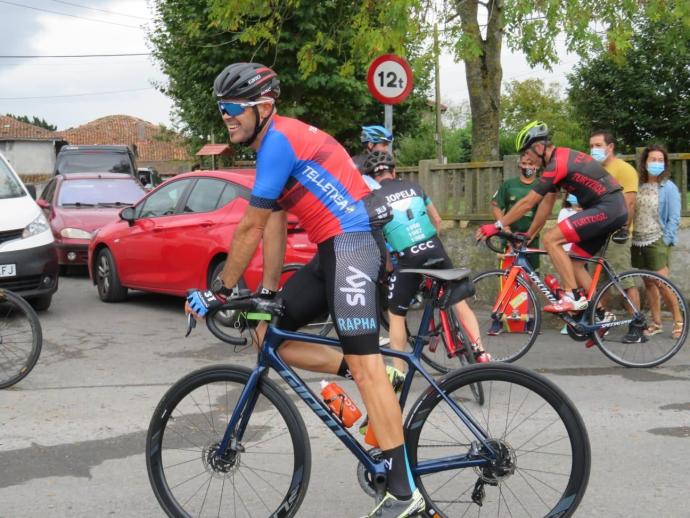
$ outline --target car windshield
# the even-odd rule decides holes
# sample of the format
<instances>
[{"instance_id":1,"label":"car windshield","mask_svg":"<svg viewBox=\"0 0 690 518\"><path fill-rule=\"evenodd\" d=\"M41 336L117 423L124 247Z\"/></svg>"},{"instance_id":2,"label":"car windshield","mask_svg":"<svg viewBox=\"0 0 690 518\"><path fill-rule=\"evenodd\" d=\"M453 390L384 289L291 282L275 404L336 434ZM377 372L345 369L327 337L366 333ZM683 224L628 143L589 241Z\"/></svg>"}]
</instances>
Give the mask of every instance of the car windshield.
<instances>
[{"instance_id":1,"label":"car windshield","mask_svg":"<svg viewBox=\"0 0 690 518\"><path fill-rule=\"evenodd\" d=\"M61 154L58 158L58 162L56 168L60 174L64 174L86 172L103 172L122 173L132 175L133 173L131 163L127 154L114 152L96 151L83 151L85 152Z\"/></svg>"},{"instance_id":2,"label":"car windshield","mask_svg":"<svg viewBox=\"0 0 690 518\"><path fill-rule=\"evenodd\" d=\"M19 182L4 161L0 159L0 199L16 198L21 197L26 195Z\"/></svg>"},{"instance_id":3,"label":"car windshield","mask_svg":"<svg viewBox=\"0 0 690 518\"><path fill-rule=\"evenodd\" d=\"M112 179L108 178L94 179L65 180L62 184L58 198L58 205L63 206L123 206L132 205L142 197L146 191L134 180L126 177L122 179Z\"/></svg>"}]
</instances>

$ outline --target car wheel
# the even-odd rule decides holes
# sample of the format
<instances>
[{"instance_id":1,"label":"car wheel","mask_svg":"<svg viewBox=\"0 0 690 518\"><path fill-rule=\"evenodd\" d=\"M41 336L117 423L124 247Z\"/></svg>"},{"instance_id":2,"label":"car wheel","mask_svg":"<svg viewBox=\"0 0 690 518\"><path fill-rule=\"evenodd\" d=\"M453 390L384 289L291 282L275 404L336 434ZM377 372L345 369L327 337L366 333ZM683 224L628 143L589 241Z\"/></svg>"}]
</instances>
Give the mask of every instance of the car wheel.
<instances>
[{"instance_id":1,"label":"car wheel","mask_svg":"<svg viewBox=\"0 0 690 518\"><path fill-rule=\"evenodd\" d=\"M50 306L52 301L52 294L48 294L50 295L45 295L36 297L29 300L29 302L33 308L37 311L43 311L47 310Z\"/></svg>"},{"instance_id":2,"label":"car wheel","mask_svg":"<svg viewBox=\"0 0 690 518\"><path fill-rule=\"evenodd\" d=\"M105 248L98 254L96 262L96 278L99 296L102 301L107 302L120 302L126 299L128 289L121 285L113 256L109 250Z\"/></svg>"},{"instance_id":3,"label":"car wheel","mask_svg":"<svg viewBox=\"0 0 690 518\"><path fill-rule=\"evenodd\" d=\"M238 316L236 311L222 311L215 314L215 318L216 322L225 327L236 327ZM225 265L225 261L221 261L213 270L212 274L209 280L209 284L207 288L210 289L211 282L220 275ZM241 278L236 287L241 290L246 289L246 285Z\"/></svg>"}]
</instances>

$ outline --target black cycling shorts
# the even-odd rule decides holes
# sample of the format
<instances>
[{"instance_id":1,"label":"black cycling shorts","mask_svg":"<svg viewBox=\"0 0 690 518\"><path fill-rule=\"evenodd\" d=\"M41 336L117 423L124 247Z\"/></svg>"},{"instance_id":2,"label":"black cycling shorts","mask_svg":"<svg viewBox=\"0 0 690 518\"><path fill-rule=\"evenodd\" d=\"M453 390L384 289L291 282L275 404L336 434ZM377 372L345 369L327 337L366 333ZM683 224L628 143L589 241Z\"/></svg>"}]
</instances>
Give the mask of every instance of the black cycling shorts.
<instances>
[{"instance_id":1,"label":"black cycling shorts","mask_svg":"<svg viewBox=\"0 0 690 518\"><path fill-rule=\"evenodd\" d=\"M421 268L444 269L454 268L448 256L442 243L438 237L434 237L428 240L418 243L400 252L395 270L389 278L388 309L394 314L400 316L406 316L410 303L416 294L422 281L422 274L399 273L399 269L410 268ZM429 265L430 261L434 263Z\"/></svg>"},{"instance_id":2,"label":"black cycling shorts","mask_svg":"<svg viewBox=\"0 0 690 518\"><path fill-rule=\"evenodd\" d=\"M328 311L332 318L344 354L365 355L379 353L379 305L377 284L383 270L384 242L380 232L353 232L338 235L319 244L317 253L309 263L293 274L283 287L280 294L285 302L286 313L278 323L278 328L294 331L311 322Z\"/></svg>"},{"instance_id":3,"label":"black cycling shorts","mask_svg":"<svg viewBox=\"0 0 690 518\"><path fill-rule=\"evenodd\" d=\"M624 197L620 190L606 195L595 205L581 211L558 223L559 228L568 242L573 243L570 253L587 257L592 257L601 249L610 234L621 228L627 222L628 213Z\"/></svg>"}]
</instances>

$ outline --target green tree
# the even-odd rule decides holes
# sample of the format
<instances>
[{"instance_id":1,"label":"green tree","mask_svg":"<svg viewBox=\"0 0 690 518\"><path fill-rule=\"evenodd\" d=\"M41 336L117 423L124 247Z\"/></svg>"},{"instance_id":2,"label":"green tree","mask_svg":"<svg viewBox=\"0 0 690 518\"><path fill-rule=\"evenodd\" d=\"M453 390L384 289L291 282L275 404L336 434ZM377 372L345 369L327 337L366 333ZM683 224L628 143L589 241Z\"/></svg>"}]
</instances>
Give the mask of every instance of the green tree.
<instances>
[{"instance_id":1,"label":"green tree","mask_svg":"<svg viewBox=\"0 0 690 518\"><path fill-rule=\"evenodd\" d=\"M281 97L278 103L279 113L298 117L332 134L353 152L359 151L359 126L383 121L383 106L373 100L366 87L364 59L373 55L370 46L363 47L360 42L362 31L378 33L381 42L391 35L383 29L398 25L400 33L393 38L400 43L396 46L373 45L379 51L397 50L413 58L419 88L410 99L395 108L395 133L417 127L423 110L429 65L422 57L422 48L405 42L408 15L397 21L397 12L390 13L374 4L367 12L371 17L362 15L360 3L333 0L325 2L288 0L271 2L202 0L155 0L155 26L149 35L154 55L168 77L168 82L157 86L173 99L179 124L198 144L213 132L217 141L225 140L226 134L211 91L212 80L228 64L239 61L257 61L276 68L281 80ZM372 14L377 12L385 17L380 21Z\"/></svg>"},{"instance_id":2,"label":"green tree","mask_svg":"<svg viewBox=\"0 0 690 518\"><path fill-rule=\"evenodd\" d=\"M505 85L505 92L501 99L501 124L506 133L513 136L530 120L542 120L547 124L552 132L553 140L557 145L583 150L587 147L585 131L574 116L574 110L567 97L562 97L560 85L554 82L547 85L540 79L530 79L522 81L512 81ZM513 144L509 153L514 154L515 150Z\"/></svg>"},{"instance_id":3,"label":"green tree","mask_svg":"<svg viewBox=\"0 0 690 518\"><path fill-rule=\"evenodd\" d=\"M6 115L15 119L19 121L34 125L45 129L51 131L57 131L57 126L50 124L42 118L38 118L37 116L33 116L31 119L27 116L19 116L8 113Z\"/></svg>"},{"instance_id":4,"label":"green tree","mask_svg":"<svg viewBox=\"0 0 690 518\"><path fill-rule=\"evenodd\" d=\"M576 67L574 72L569 76L570 84L569 95L579 117L586 122L588 130L602 128L611 130L618 136L619 149L631 152L637 146L644 145L654 140L665 142L671 151L684 151L690 150L690 136L687 131L690 113L690 26L666 16L656 19L640 17L638 29L631 39L630 48L619 54L602 52Z\"/></svg>"}]
</instances>

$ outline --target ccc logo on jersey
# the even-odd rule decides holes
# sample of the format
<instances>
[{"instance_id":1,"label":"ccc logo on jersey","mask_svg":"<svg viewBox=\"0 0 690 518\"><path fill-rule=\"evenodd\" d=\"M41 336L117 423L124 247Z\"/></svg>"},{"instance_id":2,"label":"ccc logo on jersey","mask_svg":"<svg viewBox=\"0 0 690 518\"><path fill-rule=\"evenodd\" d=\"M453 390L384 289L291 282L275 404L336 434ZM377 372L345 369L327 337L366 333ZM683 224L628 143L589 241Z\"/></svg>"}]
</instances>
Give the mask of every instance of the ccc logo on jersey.
<instances>
[{"instance_id":1,"label":"ccc logo on jersey","mask_svg":"<svg viewBox=\"0 0 690 518\"><path fill-rule=\"evenodd\" d=\"M411 254L416 254L423 251L435 248L435 243L431 240L425 242L415 245L413 245L410 249Z\"/></svg>"}]
</instances>

